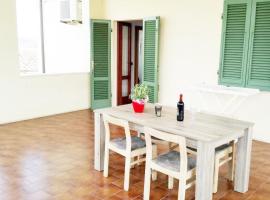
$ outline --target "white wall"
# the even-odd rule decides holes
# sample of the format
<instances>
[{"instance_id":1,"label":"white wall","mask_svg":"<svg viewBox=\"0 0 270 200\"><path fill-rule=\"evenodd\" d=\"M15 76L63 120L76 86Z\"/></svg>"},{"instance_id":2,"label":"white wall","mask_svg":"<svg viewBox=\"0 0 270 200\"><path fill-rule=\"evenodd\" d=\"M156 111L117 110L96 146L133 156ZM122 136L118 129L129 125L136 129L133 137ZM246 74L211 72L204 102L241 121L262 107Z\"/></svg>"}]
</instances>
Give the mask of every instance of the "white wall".
<instances>
[{"instance_id":1,"label":"white wall","mask_svg":"<svg viewBox=\"0 0 270 200\"><path fill-rule=\"evenodd\" d=\"M0 124L20 120L66 112L89 108L90 104L90 88L89 73L73 74L29 76L22 77L19 73L16 31L16 19L15 0L9 0L7 1L0 1L0 81Z\"/></svg>"},{"instance_id":2,"label":"white wall","mask_svg":"<svg viewBox=\"0 0 270 200\"><path fill-rule=\"evenodd\" d=\"M207 0L201 1L179 0L172 0L168 1L160 0L104 0L104 18L115 20L123 20L140 19L151 16L161 16L160 61L160 86L159 101L164 104L175 106L180 90L184 86L204 82L210 84L217 84L218 79L217 72L219 65L220 39L222 22L221 18L223 6L223 0ZM242 104L236 114L238 118L255 122L254 134L254 138L261 140L270 142L270 127L269 123L270 117L270 93L264 92ZM116 41L115 31L113 32L112 57L112 80L115 80L112 84L113 92L113 103L115 104L116 96L116 61L115 57ZM116 30L116 22L114 25L114 30Z\"/></svg>"}]
</instances>

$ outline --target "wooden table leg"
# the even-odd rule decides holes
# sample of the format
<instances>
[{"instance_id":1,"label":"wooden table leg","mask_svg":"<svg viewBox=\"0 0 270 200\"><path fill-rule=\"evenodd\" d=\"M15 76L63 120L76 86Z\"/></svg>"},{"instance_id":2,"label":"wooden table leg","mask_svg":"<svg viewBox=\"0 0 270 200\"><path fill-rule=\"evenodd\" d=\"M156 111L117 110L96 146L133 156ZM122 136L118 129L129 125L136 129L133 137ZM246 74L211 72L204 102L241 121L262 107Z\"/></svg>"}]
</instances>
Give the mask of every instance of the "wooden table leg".
<instances>
[{"instance_id":1,"label":"wooden table leg","mask_svg":"<svg viewBox=\"0 0 270 200\"><path fill-rule=\"evenodd\" d=\"M95 134L95 155L94 166L96 170L101 171L103 170L104 166L104 159L105 141L105 129L102 116L100 113L95 113L95 130L94 128Z\"/></svg>"},{"instance_id":2,"label":"wooden table leg","mask_svg":"<svg viewBox=\"0 0 270 200\"><path fill-rule=\"evenodd\" d=\"M250 168L251 157L252 141L252 127L246 129L243 137L239 138L239 139L236 145L237 145L236 160L235 165L236 163L235 174L234 190L238 192L244 193L248 191L249 180Z\"/></svg>"},{"instance_id":3,"label":"wooden table leg","mask_svg":"<svg viewBox=\"0 0 270 200\"><path fill-rule=\"evenodd\" d=\"M215 148L212 143L202 142L198 142L197 151L197 156L196 177L196 191L195 196L196 194L196 200L211 200L212 198L213 184L214 164Z\"/></svg>"}]
</instances>

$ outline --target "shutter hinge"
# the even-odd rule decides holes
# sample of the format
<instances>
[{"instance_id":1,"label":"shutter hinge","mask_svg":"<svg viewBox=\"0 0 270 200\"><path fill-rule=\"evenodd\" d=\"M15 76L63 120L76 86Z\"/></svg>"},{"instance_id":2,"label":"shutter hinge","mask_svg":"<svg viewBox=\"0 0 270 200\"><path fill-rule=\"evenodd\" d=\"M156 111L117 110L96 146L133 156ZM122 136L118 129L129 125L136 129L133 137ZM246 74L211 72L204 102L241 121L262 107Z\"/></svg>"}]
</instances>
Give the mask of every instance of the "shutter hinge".
<instances>
[{"instance_id":1,"label":"shutter hinge","mask_svg":"<svg viewBox=\"0 0 270 200\"><path fill-rule=\"evenodd\" d=\"M224 13L222 13L221 17L222 21L224 17Z\"/></svg>"},{"instance_id":2,"label":"shutter hinge","mask_svg":"<svg viewBox=\"0 0 270 200\"><path fill-rule=\"evenodd\" d=\"M111 29L111 32L113 32L113 29Z\"/></svg>"}]
</instances>

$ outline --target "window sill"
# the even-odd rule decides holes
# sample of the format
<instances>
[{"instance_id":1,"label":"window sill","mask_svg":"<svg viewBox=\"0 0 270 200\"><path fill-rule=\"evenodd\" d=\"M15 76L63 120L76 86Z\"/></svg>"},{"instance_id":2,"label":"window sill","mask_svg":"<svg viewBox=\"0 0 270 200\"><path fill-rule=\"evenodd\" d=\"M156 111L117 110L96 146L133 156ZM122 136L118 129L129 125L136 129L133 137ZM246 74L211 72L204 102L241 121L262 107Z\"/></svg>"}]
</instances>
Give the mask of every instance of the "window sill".
<instances>
[{"instance_id":1,"label":"window sill","mask_svg":"<svg viewBox=\"0 0 270 200\"><path fill-rule=\"evenodd\" d=\"M41 72L33 73L20 73L20 77L30 77L45 76L54 76L69 75L79 75L86 74L90 74L90 71L86 71L88 72L74 72L58 73L39 73Z\"/></svg>"}]
</instances>

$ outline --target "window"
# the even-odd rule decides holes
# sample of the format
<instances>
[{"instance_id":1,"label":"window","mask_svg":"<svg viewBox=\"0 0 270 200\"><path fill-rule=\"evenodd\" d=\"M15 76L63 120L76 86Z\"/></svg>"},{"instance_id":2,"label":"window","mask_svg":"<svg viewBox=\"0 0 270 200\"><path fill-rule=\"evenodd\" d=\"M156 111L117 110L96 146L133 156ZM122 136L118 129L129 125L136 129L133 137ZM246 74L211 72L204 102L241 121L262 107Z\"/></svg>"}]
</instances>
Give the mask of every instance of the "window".
<instances>
[{"instance_id":1,"label":"window","mask_svg":"<svg viewBox=\"0 0 270 200\"><path fill-rule=\"evenodd\" d=\"M42 46L41 23L41 17L40 2L36 0L29 0L25 1L21 0L17 0L17 23L18 41L19 57L20 71L23 73L41 73L43 66L43 58L42 53L43 51Z\"/></svg>"},{"instance_id":2,"label":"window","mask_svg":"<svg viewBox=\"0 0 270 200\"><path fill-rule=\"evenodd\" d=\"M238 86L256 88L263 90L270 90L270 0L225 0L224 9L221 51L221 55L219 79L220 84L232 86Z\"/></svg>"},{"instance_id":3,"label":"window","mask_svg":"<svg viewBox=\"0 0 270 200\"><path fill-rule=\"evenodd\" d=\"M19 58L20 72L24 74L36 74L44 73L48 74L63 73L89 72L89 53L90 49L89 40L89 23L80 23L78 14L71 11L79 10L82 11L82 6L77 6L82 4L82 0L17 0L17 16L18 38ZM82 14L80 11L80 21ZM71 7L76 4L77 7ZM63 8L66 9L63 13ZM78 20L73 20L78 18Z\"/></svg>"}]
</instances>

